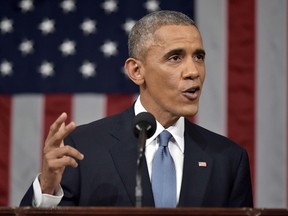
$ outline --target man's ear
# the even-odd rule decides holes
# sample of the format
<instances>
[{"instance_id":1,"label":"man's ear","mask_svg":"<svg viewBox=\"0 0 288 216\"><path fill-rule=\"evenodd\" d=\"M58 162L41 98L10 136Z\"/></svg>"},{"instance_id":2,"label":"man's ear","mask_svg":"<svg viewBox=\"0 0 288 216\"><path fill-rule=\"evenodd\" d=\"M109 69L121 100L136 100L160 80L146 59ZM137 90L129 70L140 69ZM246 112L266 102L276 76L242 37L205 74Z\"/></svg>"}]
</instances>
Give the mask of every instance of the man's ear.
<instances>
[{"instance_id":1,"label":"man's ear","mask_svg":"<svg viewBox=\"0 0 288 216\"><path fill-rule=\"evenodd\" d=\"M135 84L139 85L143 84L144 80L143 73L143 69L141 61L138 60L133 58L128 58L125 62L125 70L127 75Z\"/></svg>"}]
</instances>

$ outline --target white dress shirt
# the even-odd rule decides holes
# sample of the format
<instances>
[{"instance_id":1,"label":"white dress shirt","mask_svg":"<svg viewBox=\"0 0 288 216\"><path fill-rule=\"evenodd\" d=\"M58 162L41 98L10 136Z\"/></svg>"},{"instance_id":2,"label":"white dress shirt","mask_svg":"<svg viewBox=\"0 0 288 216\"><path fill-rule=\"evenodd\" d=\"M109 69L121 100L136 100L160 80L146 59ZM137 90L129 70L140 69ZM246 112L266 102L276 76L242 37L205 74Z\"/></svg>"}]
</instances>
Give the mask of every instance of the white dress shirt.
<instances>
[{"instance_id":1,"label":"white dress shirt","mask_svg":"<svg viewBox=\"0 0 288 216\"><path fill-rule=\"evenodd\" d=\"M176 123L165 130L170 132L173 138L170 139L168 146L170 153L174 161L176 173L176 189L177 195L176 199L178 204L180 195L182 179L183 168L184 154L184 118L180 117ZM152 163L155 153L159 146L159 143L157 138L160 133L165 129L158 121L156 121L157 125L157 129L153 136L146 140L146 146L145 155L148 168L149 175L151 181L152 171L153 173L152 167ZM140 102L139 96L135 104L134 109L136 115L142 112L147 112Z\"/></svg>"},{"instance_id":2,"label":"white dress shirt","mask_svg":"<svg viewBox=\"0 0 288 216\"><path fill-rule=\"evenodd\" d=\"M173 138L171 138L168 144L168 147L175 164L176 174L176 181L177 189L176 187L177 195L177 203L179 199L181 187L182 177L184 154L184 118L180 117L176 123L168 128L166 128L172 135ZM35 207L53 207L57 206L60 202L64 194L60 184L55 195L46 194L42 194L42 193L38 177L39 177L39 174L33 182L34 196L32 205ZM165 129L157 120L157 127L156 131L153 136L146 140L146 148L145 155L147 163L149 175L151 181L151 175L153 171L152 168L152 161L155 153L159 145L157 136ZM134 110L136 115L142 112L146 112L146 111L142 104L140 100L140 95L135 103Z\"/></svg>"}]
</instances>

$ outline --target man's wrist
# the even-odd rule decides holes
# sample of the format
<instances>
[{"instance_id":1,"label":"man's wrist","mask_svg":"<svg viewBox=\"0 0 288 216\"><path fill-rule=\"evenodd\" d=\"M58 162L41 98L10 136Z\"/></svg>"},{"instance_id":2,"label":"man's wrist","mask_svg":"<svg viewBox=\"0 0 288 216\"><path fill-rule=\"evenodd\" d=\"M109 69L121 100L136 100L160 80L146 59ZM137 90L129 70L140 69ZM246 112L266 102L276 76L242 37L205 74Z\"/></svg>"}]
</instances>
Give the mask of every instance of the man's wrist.
<instances>
[{"instance_id":1,"label":"man's wrist","mask_svg":"<svg viewBox=\"0 0 288 216\"><path fill-rule=\"evenodd\" d=\"M32 206L37 207L53 207L57 206L60 202L64 194L62 189L60 185L56 188L54 195L48 194L42 192L40 184L39 179L40 174L39 173L33 183L34 197L33 196Z\"/></svg>"}]
</instances>

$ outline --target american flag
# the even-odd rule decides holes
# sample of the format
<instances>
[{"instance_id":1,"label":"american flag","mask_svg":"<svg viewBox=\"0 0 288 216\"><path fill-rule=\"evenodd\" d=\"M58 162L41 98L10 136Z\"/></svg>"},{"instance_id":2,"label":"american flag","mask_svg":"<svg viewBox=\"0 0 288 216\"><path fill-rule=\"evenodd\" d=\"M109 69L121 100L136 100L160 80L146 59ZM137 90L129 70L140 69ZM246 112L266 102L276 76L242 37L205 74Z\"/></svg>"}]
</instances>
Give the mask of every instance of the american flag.
<instances>
[{"instance_id":1,"label":"american flag","mask_svg":"<svg viewBox=\"0 0 288 216\"><path fill-rule=\"evenodd\" d=\"M200 110L194 120L197 124L229 137L247 149L250 157L256 207L288 207L288 143L287 139L288 105L287 71L288 29L288 4L286 0L216 0L179 0L175 1L153 0L80 0L0 0L0 192L0 206L16 206L40 169L43 143L50 125L63 110L79 125L116 113L131 105L138 93L138 89L125 75L123 68L124 62L127 57L127 34L137 19L150 12L162 9L181 11L195 20L202 34L207 57L206 62L206 78L203 94L200 101Z\"/></svg>"}]
</instances>

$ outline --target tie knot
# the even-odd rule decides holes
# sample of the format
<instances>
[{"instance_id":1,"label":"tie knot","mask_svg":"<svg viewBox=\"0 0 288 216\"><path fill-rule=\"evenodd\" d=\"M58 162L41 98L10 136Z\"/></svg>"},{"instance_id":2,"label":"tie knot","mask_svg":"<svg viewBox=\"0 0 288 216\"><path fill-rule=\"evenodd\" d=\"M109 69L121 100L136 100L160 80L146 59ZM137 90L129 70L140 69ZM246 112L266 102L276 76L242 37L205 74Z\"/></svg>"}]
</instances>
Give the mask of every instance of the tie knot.
<instances>
[{"instance_id":1,"label":"tie knot","mask_svg":"<svg viewBox=\"0 0 288 216\"><path fill-rule=\"evenodd\" d=\"M165 147L169 146L168 145L168 143L172 136L167 130L165 130L161 132L159 136L159 145Z\"/></svg>"}]
</instances>

